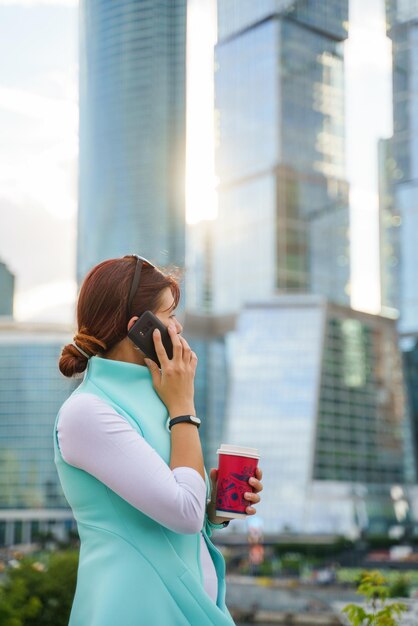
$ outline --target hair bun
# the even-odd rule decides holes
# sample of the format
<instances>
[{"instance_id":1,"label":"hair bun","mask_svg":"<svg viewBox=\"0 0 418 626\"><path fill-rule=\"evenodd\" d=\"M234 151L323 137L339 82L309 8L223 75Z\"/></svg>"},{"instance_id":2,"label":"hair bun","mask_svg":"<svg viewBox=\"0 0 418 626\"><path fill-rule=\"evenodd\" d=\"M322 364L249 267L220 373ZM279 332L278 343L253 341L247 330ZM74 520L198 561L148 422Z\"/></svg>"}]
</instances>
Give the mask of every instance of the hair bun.
<instances>
[{"instance_id":1,"label":"hair bun","mask_svg":"<svg viewBox=\"0 0 418 626\"><path fill-rule=\"evenodd\" d=\"M93 356L99 352L106 350L106 343L84 332L80 332L86 329L81 329L74 337L74 342L67 345L63 348L59 362L59 370L67 377L72 377L85 371L89 357ZM86 352L85 356L81 351Z\"/></svg>"}]
</instances>

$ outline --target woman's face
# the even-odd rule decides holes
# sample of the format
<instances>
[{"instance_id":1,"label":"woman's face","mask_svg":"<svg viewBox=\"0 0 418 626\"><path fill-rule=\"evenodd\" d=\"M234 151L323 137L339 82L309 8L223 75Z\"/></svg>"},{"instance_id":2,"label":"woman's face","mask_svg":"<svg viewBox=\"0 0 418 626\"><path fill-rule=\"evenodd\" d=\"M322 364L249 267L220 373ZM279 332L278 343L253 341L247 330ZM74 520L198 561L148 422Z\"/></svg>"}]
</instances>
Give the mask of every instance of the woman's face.
<instances>
[{"instance_id":1,"label":"woman's face","mask_svg":"<svg viewBox=\"0 0 418 626\"><path fill-rule=\"evenodd\" d=\"M156 317L158 317L167 328L170 323L174 323L178 334L182 333L183 328L179 321L175 318L175 311L176 305L170 288L166 287L162 293L159 309L155 312Z\"/></svg>"}]
</instances>

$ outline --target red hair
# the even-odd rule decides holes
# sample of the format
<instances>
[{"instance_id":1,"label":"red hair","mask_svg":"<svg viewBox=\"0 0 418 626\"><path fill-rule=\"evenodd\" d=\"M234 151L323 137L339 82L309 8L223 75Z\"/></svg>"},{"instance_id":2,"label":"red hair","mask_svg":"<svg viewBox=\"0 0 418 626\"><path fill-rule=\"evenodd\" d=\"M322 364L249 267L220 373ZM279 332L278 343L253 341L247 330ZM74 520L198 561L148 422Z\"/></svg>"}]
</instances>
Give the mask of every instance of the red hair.
<instances>
[{"instance_id":1,"label":"red hair","mask_svg":"<svg viewBox=\"0 0 418 626\"><path fill-rule=\"evenodd\" d=\"M77 318L78 330L73 339L81 349L90 355L104 354L127 335L127 323L132 316L139 316L147 310L156 311L159 307L163 290L170 287L176 306L181 298L177 271L166 272L144 263L141 272L139 286L133 298L129 313L127 309L127 302L137 262L136 257L128 256L126 257L106 260L96 266L89 272L84 280L79 293L77 307ZM59 363L59 369L65 376L71 377L86 370L88 358L80 353L74 345L68 344L63 348Z\"/></svg>"}]
</instances>

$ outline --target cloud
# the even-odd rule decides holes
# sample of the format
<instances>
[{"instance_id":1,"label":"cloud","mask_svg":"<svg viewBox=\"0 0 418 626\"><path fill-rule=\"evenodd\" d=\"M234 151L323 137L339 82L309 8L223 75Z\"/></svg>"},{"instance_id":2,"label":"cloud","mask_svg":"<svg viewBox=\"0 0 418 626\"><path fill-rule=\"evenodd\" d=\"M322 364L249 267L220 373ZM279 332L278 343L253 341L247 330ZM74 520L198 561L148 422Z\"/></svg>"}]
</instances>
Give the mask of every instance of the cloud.
<instances>
[{"instance_id":1,"label":"cloud","mask_svg":"<svg viewBox=\"0 0 418 626\"><path fill-rule=\"evenodd\" d=\"M45 5L52 6L60 6L71 7L78 6L79 2L78 0L0 0L0 7L5 6L16 6L33 7Z\"/></svg>"},{"instance_id":2,"label":"cloud","mask_svg":"<svg viewBox=\"0 0 418 626\"><path fill-rule=\"evenodd\" d=\"M64 219L50 214L41 206L33 201L24 201L16 200L12 202L0 195L0 257L17 277L16 292L25 292L35 286L46 283L64 280L75 275L75 260L76 226L74 218L68 217Z\"/></svg>"},{"instance_id":3,"label":"cloud","mask_svg":"<svg viewBox=\"0 0 418 626\"><path fill-rule=\"evenodd\" d=\"M41 207L51 215L63 218L70 216L75 217L77 202L78 117L77 90L77 71L74 67L71 71L51 72L38 77L44 91L55 94L57 96L41 95L25 89L18 89L0 85L0 130L4 140L0 146L0 189L3 202L32 207Z\"/></svg>"},{"instance_id":4,"label":"cloud","mask_svg":"<svg viewBox=\"0 0 418 626\"><path fill-rule=\"evenodd\" d=\"M77 110L77 103L66 99L53 98L40 95L25 90L0 86L0 109L14 112L38 120L46 119L53 120L59 115L76 116Z\"/></svg>"},{"instance_id":5,"label":"cloud","mask_svg":"<svg viewBox=\"0 0 418 626\"><path fill-rule=\"evenodd\" d=\"M15 297L14 308L15 318L20 321L33 321L54 322L58 320L61 322L74 323L75 304L77 293L77 285L75 280L62 280L40 284L33 288L23 292L19 292Z\"/></svg>"}]
</instances>

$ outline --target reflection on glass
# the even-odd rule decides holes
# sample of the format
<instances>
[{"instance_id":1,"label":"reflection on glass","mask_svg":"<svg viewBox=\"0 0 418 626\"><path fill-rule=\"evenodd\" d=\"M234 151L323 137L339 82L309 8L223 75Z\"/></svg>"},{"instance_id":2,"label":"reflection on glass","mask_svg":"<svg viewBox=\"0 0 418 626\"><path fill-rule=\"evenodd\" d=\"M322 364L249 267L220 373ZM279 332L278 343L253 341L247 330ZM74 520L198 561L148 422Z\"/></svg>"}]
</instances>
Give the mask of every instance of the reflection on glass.
<instances>
[{"instance_id":1,"label":"reflection on glass","mask_svg":"<svg viewBox=\"0 0 418 626\"><path fill-rule=\"evenodd\" d=\"M126 0L122 2L106 2L80 3L80 163L77 274L80 282L91 267L105 258L122 256L128 252L138 252L161 265L174 264L184 267L184 219L185 92L186 0L163 1L155 3Z\"/></svg>"},{"instance_id":2,"label":"reflection on glass","mask_svg":"<svg viewBox=\"0 0 418 626\"><path fill-rule=\"evenodd\" d=\"M35 333L17 337L15 341L10 340L10 332L0 333L0 508L5 509L16 508L55 508L68 507L60 486L53 459L54 455L52 434L55 417L61 404L76 386L74 382L60 375L57 364L62 345L68 342L68 337L56 338L46 338Z\"/></svg>"},{"instance_id":3,"label":"reflection on glass","mask_svg":"<svg viewBox=\"0 0 418 626\"><path fill-rule=\"evenodd\" d=\"M391 179L393 196L394 214L400 221L400 232L395 240L401 253L392 255L399 264L394 270L399 285L395 294L397 301L396 305L400 312L400 329L402 333L416 333L418 316L418 292L416 288L415 274L418 260L417 255L416 236L418 221L416 209L416 200L418 192L418 91L416 87L418 74L418 32L416 26L418 15L418 6L415 0L388 0L386 4L387 32L392 41L393 75L393 120L394 131L390 146L393 159L391 170ZM387 247L385 251L387 257Z\"/></svg>"},{"instance_id":4,"label":"reflection on glass","mask_svg":"<svg viewBox=\"0 0 418 626\"><path fill-rule=\"evenodd\" d=\"M264 303L249 305L242 311L230 354L230 382L227 404L225 442L260 447L266 494L258 510L267 532L282 532L286 529L302 532L333 532L354 535L364 529L388 528L397 519L390 492L392 485L413 482L413 451L406 438L410 425L403 389L403 380L394 322L333 305L305 296L283 296Z\"/></svg>"},{"instance_id":5,"label":"reflection on glass","mask_svg":"<svg viewBox=\"0 0 418 626\"><path fill-rule=\"evenodd\" d=\"M334 301L348 303L349 256L348 241L348 185L345 179L344 91L343 42L347 36L348 2L306 3L271 1L255 3L218 0L219 39L216 49L215 97L217 129L216 168L219 179L219 229L214 239L215 259L228 259L214 279L214 301L217 312L238 310L241 304L272 295L275 291L320 293ZM257 268L253 275L247 276L249 250Z\"/></svg>"}]
</instances>

